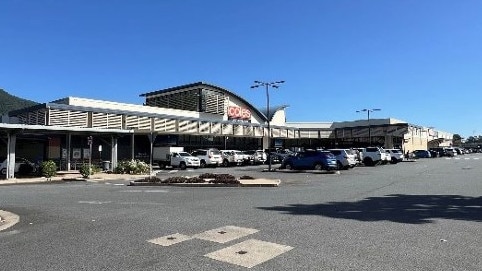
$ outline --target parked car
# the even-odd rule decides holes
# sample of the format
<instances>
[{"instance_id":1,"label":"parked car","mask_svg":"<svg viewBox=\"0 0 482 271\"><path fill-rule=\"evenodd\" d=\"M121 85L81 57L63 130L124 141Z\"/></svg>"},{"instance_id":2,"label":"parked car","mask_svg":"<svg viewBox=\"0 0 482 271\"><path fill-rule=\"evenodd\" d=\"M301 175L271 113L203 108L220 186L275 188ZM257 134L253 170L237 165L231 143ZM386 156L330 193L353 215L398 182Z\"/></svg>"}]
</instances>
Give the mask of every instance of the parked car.
<instances>
[{"instance_id":1,"label":"parked car","mask_svg":"<svg viewBox=\"0 0 482 271\"><path fill-rule=\"evenodd\" d=\"M415 158L431 158L431 155L429 151L425 150L414 150L413 153L415 156Z\"/></svg>"},{"instance_id":2,"label":"parked car","mask_svg":"<svg viewBox=\"0 0 482 271\"><path fill-rule=\"evenodd\" d=\"M238 150L221 150L220 153L222 157L222 161L221 164L226 167L229 166L236 165L240 165L244 164L245 160L245 154L242 152Z\"/></svg>"},{"instance_id":3,"label":"parked car","mask_svg":"<svg viewBox=\"0 0 482 271\"><path fill-rule=\"evenodd\" d=\"M269 149L267 150L268 154L268 159L271 159L271 162L274 163L282 163L283 160L287 157L291 155L294 155L295 153L289 150L277 149Z\"/></svg>"},{"instance_id":4,"label":"parked car","mask_svg":"<svg viewBox=\"0 0 482 271\"><path fill-rule=\"evenodd\" d=\"M454 148L458 156L459 155L464 155L465 153L463 148L456 147Z\"/></svg>"},{"instance_id":5,"label":"parked car","mask_svg":"<svg viewBox=\"0 0 482 271\"><path fill-rule=\"evenodd\" d=\"M191 155L194 156L198 157L200 160L200 167L213 166L217 166L221 164L222 162L222 157L220 151L217 149L211 148L213 149L199 149L192 152Z\"/></svg>"},{"instance_id":6,"label":"parked car","mask_svg":"<svg viewBox=\"0 0 482 271\"><path fill-rule=\"evenodd\" d=\"M249 151L244 151L245 154L251 155L253 164L262 164L266 162L267 161L267 157L266 153L262 150L247 150Z\"/></svg>"},{"instance_id":7,"label":"parked car","mask_svg":"<svg viewBox=\"0 0 482 271\"><path fill-rule=\"evenodd\" d=\"M399 149L385 149L385 151L389 153L391 157L390 163L395 164L399 162L403 161L404 157L404 156L403 152Z\"/></svg>"},{"instance_id":8,"label":"parked car","mask_svg":"<svg viewBox=\"0 0 482 271\"><path fill-rule=\"evenodd\" d=\"M380 147L381 159L381 164L386 164L391 163L391 155L389 151L388 153L385 149L381 148Z\"/></svg>"},{"instance_id":9,"label":"parked car","mask_svg":"<svg viewBox=\"0 0 482 271\"><path fill-rule=\"evenodd\" d=\"M16 157L15 160L14 173L23 174L28 174L32 173L36 171L36 167L35 164L24 158L20 157ZM0 161L3 161L0 166L0 174L2 175L6 175L7 171L7 160L5 157L1 158L0 157Z\"/></svg>"},{"instance_id":10,"label":"parked car","mask_svg":"<svg viewBox=\"0 0 482 271\"><path fill-rule=\"evenodd\" d=\"M448 156L446 149L447 148L440 147L436 147L434 148L430 148L429 151L431 151L432 155L433 158L433 153L435 152L437 153L436 157L439 157Z\"/></svg>"},{"instance_id":11,"label":"parked car","mask_svg":"<svg viewBox=\"0 0 482 271\"><path fill-rule=\"evenodd\" d=\"M363 148L363 162L365 166L374 166L380 163L381 163L382 157L382 151L384 151L382 148L378 147L366 147L368 148Z\"/></svg>"},{"instance_id":12,"label":"parked car","mask_svg":"<svg viewBox=\"0 0 482 271\"><path fill-rule=\"evenodd\" d=\"M299 152L293 155L287 156L283 161L280 167L282 169L304 169L327 170L329 171L337 169L337 161L335 157L331 152L325 151L318 151L314 150L312 151L307 151Z\"/></svg>"},{"instance_id":13,"label":"parked car","mask_svg":"<svg viewBox=\"0 0 482 271\"><path fill-rule=\"evenodd\" d=\"M436 158L440 156L439 152L435 150L431 149L428 150L431 156L431 158Z\"/></svg>"},{"instance_id":14,"label":"parked car","mask_svg":"<svg viewBox=\"0 0 482 271\"><path fill-rule=\"evenodd\" d=\"M354 167L357 163L356 159L356 155L351 152L351 150L347 149L331 149L327 150L329 151L334 155L337 160L337 163L338 169L348 169Z\"/></svg>"},{"instance_id":15,"label":"parked car","mask_svg":"<svg viewBox=\"0 0 482 271\"><path fill-rule=\"evenodd\" d=\"M446 148L445 151L447 155L447 156L452 157L457 156L457 153L455 149L453 148Z\"/></svg>"}]
</instances>

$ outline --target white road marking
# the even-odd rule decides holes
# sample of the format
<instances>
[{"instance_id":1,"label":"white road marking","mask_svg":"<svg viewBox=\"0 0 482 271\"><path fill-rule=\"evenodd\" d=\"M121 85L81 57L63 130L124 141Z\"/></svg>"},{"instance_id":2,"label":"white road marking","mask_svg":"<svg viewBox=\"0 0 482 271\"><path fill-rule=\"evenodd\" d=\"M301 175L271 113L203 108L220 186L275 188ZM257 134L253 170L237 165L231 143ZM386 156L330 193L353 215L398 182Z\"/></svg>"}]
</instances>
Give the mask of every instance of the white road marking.
<instances>
[{"instance_id":1,"label":"white road marking","mask_svg":"<svg viewBox=\"0 0 482 271\"><path fill-rule=\"evenodd\" d=\"M167 193L171 191L167 190L161 190L157 189L159 190L123 190L118 192L125 193Z\"/></svg>"},{"instance_id":2,"label":"white road marking","mask_svg":"<svg viewBox=\"0 0 482 271\"><path fill-rule=\"evenodd\" d=\"M226 226L219 228L215 229L206 231L202 233L194 235L193 238L215 242L220 243L225 243L237 239L241 238L254 233L258 232L258 230L249 228L245 228L234 226Z\"/></svg>"},{"instance_id":3,"label":"white road marking","mask_svg":"<svg viewBox=\"0 0 482 271\"><path fill-rule=\"evenodd\" d=\"M164 246L169 246L188 240L192 239L191 237L181 234L177 233L175 234L174 234L157 238L148 240L146 241L148 242L159 245Z\"/></svg>"},{"instance_id":4,"label":"white road marking","mask_svg":"<svg viewBox=\"0 0 482 271\"><path fill-rule=\"evenodd\" d=\"M253 267L276 257L294 248L292 247L273 243L252 239L245 241L223 249L204 255L204 256L212 259L237 265L249 268Z\"/></svg>"},{"instance_id":5,"label":"white road marking","mask_svg":"<svg viewBox=\"0 0 482 271\"><path fill-rule=\"evenodd\" d=\"M99 205L104 204L111 203L111 201L80 201L77 203L84 204L95 204Z\"/></svg>"},{"instance_id":6,"label":"white road marking","mask_svg":"<svg viewBox=\"0 0 482 271\"><path fill-rule=\"evenodd\" d=\"M13 231L1 232L0 231L0 236L8 236L20 233L20 231L18 230L11 230Z\"/></svg>"}]
</instances>

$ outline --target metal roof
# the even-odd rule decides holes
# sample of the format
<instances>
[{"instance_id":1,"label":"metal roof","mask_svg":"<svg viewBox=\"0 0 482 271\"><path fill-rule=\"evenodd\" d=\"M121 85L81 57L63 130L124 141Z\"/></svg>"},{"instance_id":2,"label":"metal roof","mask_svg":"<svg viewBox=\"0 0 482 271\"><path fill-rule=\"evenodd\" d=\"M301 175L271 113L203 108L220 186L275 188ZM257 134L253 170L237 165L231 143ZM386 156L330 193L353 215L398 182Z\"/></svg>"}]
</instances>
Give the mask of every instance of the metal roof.
<instances>
[{"instance_id":1,"label":"metal roof","mask_svg":"<svg viewBox=\"0 0 482 271\"><path fill-rule=\"evenodd\" d=\"M214 85L200 81L200 82L193 83L174 87L159 90L146 93L140 95L140 97L144 97L153 96L158 94L162 94L171 92L184 89L196 87L206 87L214 89L219 90L227 94L236 98L247 105L252 110L257 114L262 117L263 121L268 121L266 114L264 114L250 103L248 101L234 93L224 88Z\"/></svg>"}]
</instances>

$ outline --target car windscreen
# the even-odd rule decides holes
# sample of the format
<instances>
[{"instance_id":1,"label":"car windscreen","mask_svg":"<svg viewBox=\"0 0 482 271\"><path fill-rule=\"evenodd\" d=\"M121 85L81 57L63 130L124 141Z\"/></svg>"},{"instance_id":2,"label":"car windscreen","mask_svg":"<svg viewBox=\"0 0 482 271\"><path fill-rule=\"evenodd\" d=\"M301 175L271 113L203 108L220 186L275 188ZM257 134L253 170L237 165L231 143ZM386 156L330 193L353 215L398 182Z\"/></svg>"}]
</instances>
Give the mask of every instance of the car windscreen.
<instances>
[{"instance_id":1,"label":"car windscreen","mask_svg":"<svg viewBox=\"0 0 482 271\"><path fill-rule=\"evenodd\" d=\"M335 158L335 156L330 152L320 152L321 154L322 155L326 157L327 158Z\"/></svg>"}]
</instances>

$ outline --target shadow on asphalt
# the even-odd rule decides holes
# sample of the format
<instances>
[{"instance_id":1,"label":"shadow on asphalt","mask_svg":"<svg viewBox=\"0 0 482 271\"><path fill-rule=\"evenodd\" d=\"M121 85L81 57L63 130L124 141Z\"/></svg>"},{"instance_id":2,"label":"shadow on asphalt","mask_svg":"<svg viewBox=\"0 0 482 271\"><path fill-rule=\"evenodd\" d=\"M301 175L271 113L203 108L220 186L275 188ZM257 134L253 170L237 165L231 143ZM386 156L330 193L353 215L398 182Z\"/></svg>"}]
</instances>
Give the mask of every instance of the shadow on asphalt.
<instances>
[{"instance_id":1,"label":"shadow on asphalt","mask_svg":"<svg viewBox=\"0 0 482 271\"><path fill-rule=\"evenodd\" d=\"M371 197L360 201L352 202L332 202L324 204L316 204L310 205L296 204L285 206L263 207L257 207L262 210L277 211L294 215L317 215L335 218L359 220L360 221L390 221L399 223L418 224L433 223L435 219L448 219L469 221L482 222L482 197L468 197L457 195L414 195L394 194L381 197Z\"/></svg>"}]
</instances>

